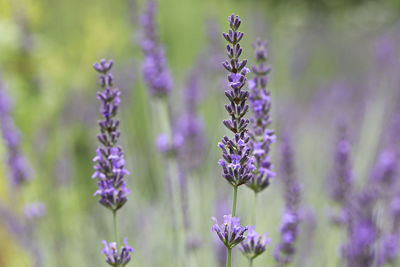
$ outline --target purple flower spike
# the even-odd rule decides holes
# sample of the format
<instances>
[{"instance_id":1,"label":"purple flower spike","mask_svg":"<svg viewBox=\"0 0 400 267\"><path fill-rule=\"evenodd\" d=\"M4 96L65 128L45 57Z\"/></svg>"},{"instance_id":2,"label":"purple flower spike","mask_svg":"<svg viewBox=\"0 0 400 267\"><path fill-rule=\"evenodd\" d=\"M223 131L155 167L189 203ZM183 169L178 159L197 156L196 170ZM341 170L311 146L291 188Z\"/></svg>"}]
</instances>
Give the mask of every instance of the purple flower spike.
<instances>
[{"instance_id":1,"label":"purple flower spike","mask_svg":"<svg viewBox=\"0 0 400 267\"><path fill-rule=\"evenodd\" d=\"M267 90L268 76L271 68L266 64L267 60L267 43L258 39L253 45L255 52L255 57L258 65L252 66L252 71L256 75L248 82L249 90L249 103L253 113L253 115L250 120L252 127L250 133L252 152L255 159L255 164L256 168L254 172L254 178L248 183L246 185L257 193L268 187L270 183L270 179L274 177L275 173L272 171L273 167L269 156L271 144L275 141L275 135L273 130L267 129L271 122L270 114L271 104L270 92Z\"/></svg>"},{"instance_id":2,"label":"purple flower spike","mask_svg":"<svg viewBox=\"0 0 400 267\"><path fill-rule=\"evenodd\" d=\"M114 117L116 117L120 101L120 91L113 87L113 77L110 71L113 64L111 60L107 61L103 59L99 63L95 63L93 68L100 73L100 85L103 91L97 93L98 98L101 102L101 106L100 110L104 118L98 121L101 133L97 136L99 141L103 145L96 150L96 155L93 160L96 163L94 167L95 171L92 177L98 179L98 189L94 195L100 195L99 203L108 208L115 211L122 207L126 202L129 191L124 180L124 176L130 174L125 168L124 154L121 147L117 145L120 134L118 130L120 121Z\"/></svg>"},{"instance_id":3,"label":"purple flower spike","mask_svg":"<svg viewBox=\"0 0 400 267\"><path fill-rule=\"evenodd\" d=\"M333 200L342 205L346 202L348 197L351 194L353 178L350 154L351 146L347 136L347 129L345 124L341 123L338 128L338 140L336 146L333 171L329 179L328 183L330 191L331 196Z\"/></svg>"},{"instance_id":4,"label":"purple flower spike","mask_svg":"<svg viewBox=\"0 0 400 267\"><path fill-rule=\"evenodd\" d=\"M125 236L124 241L124 246L122 246L118 254L117 244L114 242L107 243L104 239L102 242L104 246L104 248L100 252L106 256L106 261L109 265L114 266L125 266L131 259L131 253L135 250L127 244L127 239Z\"/></svg>"},{"instance_id":5,"label":"purple flower spike","mask_svg":"<svg viewBox=\"0 0 400 267\"><path fill-rule=\"evenodd\" d=\"M253 171L255 167L253 164L253 159L250 154L251 150L248 143L250 139L247 134L247 127L250 121L244 118L249 106L245 103L248 97L248 91L242 90L246 82L246 75L249 71L246 67L247 60L240 61L239 58L242 52L242 49L239 43L243 36L242 32L238 31L241 22L238 16L231 15L229 18L230 29L228 33L223 33L224 38L230 43L226 46L227 55L229 59L222 64L229 73L228 78L228 83L231 89L224 92L230 103L224 106L231 118L230 120L224 120L223 123L227 129L234 133L234 139L229 139L226 135L218 145L223 151L222 158L218 163L222 166L223 172L222 176L232 185L236 187L246 183L253 178Z\"/></svg>"},{"instance_id":6,"label":"purple flower spike","mask_svg":"<svg viewBox=\"0 0 400 267\"><path fill-rule=\"evenodd\" d=\"M283 135L281 152L282 162L281 178L284 186L285 210L282 217L280 233L281 231L281 239L274 252L274 257L279 266L284 266L292 262L296 251L296 242L298 234L300 221L299 210L299 206L301 199L301 188L297 177L295 174L294 154L292 150L291 142L288 136Z\"/></svg>"},{"instance_id":7,"label":"purple flower spike","mask_svg":"<svg viewBox=\"0 0 400 267\"><path fill-rule=\"evenodd\" d=\"M18 130L15 125L11 115L12 107L11 100L7 94L0 80L0 124L1 130L5 145L6 145L8 154L7 159L8 164L10 173L10 179L11 185L16 186L20 186L27 181L31 179L30 173L31 169L26 158L24 156L21 150L21 136Z\"/></svg>"},{"instance_id":8,"label":"purple flower spike","mask_svg":"<svg viewBox=\"0 0 400 267\"><path fill-rule=\"evenodd\" d=\"M255 230L253 225L248 228L246 239L245 240L241 242L241 246L239 248L246 257L252 260L261 254L266 250L266 245L270 245L271 240L267 237L267 233L266 232L262 238Z\"/></svg>"},{"instance_id":9,"label":"purple flower spike","mask_svg":"<svg viewBox=\"0 0 400 267\"><path fill-rule=\"evenodd\" d=\"M146 10L143 14L140 19L142 30L141 46L145 56L142 68L143 76L146 84L152 96L161 97L165 97L172 90L173 82L170 72L168 68L164 49L160 44L157 36L155 19L156 5L154 0L148 0Z\"/></svg>"},{"instance_id":10,"label":"purple flower spike","mask_svg":"<svg viewBox=\"0 0 400 267\"><path fill-rule=\"evenodd\" d=\"M247 231L248 227L244 227L240 225L240 217L232 217L232 215L223 215L223 224L219 225L216 218L212 217L214 224L211 229L211 231L215 231L220 239L225 245L228 248L232 248L243 241L245 238L244 233Z\"/></svg>"},{"instance_id":11,"label":"purple flower spike","mask_svg":"<svg viewBox=\"0 0 400 267\"><path fill-rule=\"evenodd\" d=\"M286 209L282 219L281 232L281 242L277 246L274 252L274 256L276 261L282 265L279 266L283 266L292 262L296 250L295 246L295 242L297 238L298 233L299 219L297 214L293 213L290 209Z\"/></svg>"}]
</instances>

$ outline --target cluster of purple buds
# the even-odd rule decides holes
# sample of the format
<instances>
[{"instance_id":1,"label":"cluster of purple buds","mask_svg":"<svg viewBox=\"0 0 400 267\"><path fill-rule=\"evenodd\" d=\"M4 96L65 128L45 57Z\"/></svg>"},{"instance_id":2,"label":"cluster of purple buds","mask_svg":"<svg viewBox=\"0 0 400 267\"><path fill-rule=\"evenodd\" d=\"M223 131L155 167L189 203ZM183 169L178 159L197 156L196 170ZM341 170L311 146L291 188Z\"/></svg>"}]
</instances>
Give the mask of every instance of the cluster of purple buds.
<instances>
[{"instance_id":1,"label":"cluster of purple buds","mask_svg":"<svg viewBox=\"0 0 400 267\"><path fill-rule=\"evenodd\" d=\"M114 211L118 210L126 203L129 190L126 186L124 176L130 173L125 168L125 163L123 150L117 144L120 134L118 130L119 120L115 118L117 113L118 107L120 103L120 91L113 87L113 75L109 72L113 64L112 60L108 61L104 60L94 64L95 70L100 73L100 85L104 90L98 93L98 98L101 102L101 112L104 118L98 121L101 133L97 136L99 141L103 145L96 150L96 155L93 160L96 163L94 167L95 171L92 178L98 178L98 189L94 194L100 196L99 202L104 206Z\"/></svg>"},{"instance_id":2,"label":"cluster of purple buds","mask_svg":"<svg viewBox=\"0 0 400 267\"><path fill-rule=\"evenodd\" d=\"M373 266L376 257L375 248L375 243L378 237L378 230L374 213L374 210L377 199L377 189L372 186L367 186L350 201L348 202L346 207L347 209L349 218L347 222L347 230L348 240L342 247L342 253L349 267L364 267Z\"/></svg>"},{"instance_id":3,"label":"cluster of purple buds","mask_svg":"<svg viewBox=\"0 0 400 267\"><path fill-rule=\"evenodd\" d=\"M248 230L248 226L244 227L240 225L240 217L232 217L232 215L223 215L223 224L219 225L216 218L212 217L214 224L211 229L211 231L215 231L220 239L227 248L232 248L242 242L245 238L244 233Z\"/></svg>"},{"instance_id":4,"label":"cluster of purple buds","mask_svg":"<svg viewBox=\"0 0 400 267\"><path fill-rule=\"evenodd\" d=\"M173 139L171 143L170 139L167 134L161 134L157 137L156 144L157 148L163 155L168 156L176 156L184 141L184 137L179 133L181 132L178 132L173 135Z\"/></svg>"},{"instance_id":5,"label":"cluster of purple buds","mask_svg":"<svg viewBox=\"0 0 400 267\"><path fill-rule=\"evenodd\" d=\"M253 225L248 228L246 239L245 240L241 242L241 244L239 248L244 255L249 259L251 260L255 258L261 254L266 250L266 246L269 245L271 240L268 237L266 232L262 238L255 230Z\"/></svg>"},{"instance_id":6,"label":"cluster of purple buds","mask_svg":"<svg viewBox=\"0 0 400 267\"><path fill-rule=\"evenodd\" d=\"M238 57L242 54L242 49L239 43L243 36L243 32L237 31L241 23L239 17L232 14L229 18L230 29L228 33L223 33L224 38L229 42L226 49L229 60L224 61L223 65L230 73L228 76L230 90L224 92L230 103L224 106L231 118L230 120L224 120L223 123L228 129L234 133L234 137L231 141L226 135L218 145L222 150L223 153L222 158L219 162L223 169L223 177L232 185L236 187L250 181L253 177L253 171L255 167L253 164L253 159L250 154L251 150L248 143L250 139L247 134L247 127L250 120L243 118L247 112L249 107L246 103L249 93L242 89L246 82L246 75L249 71L246 67L247 60L240 61Z\"/></svg>"},{"instance_id":7,"label":"cluster of purple buds","mask_svg":"<svg viewBox=\"0 0 400 267\"><path fill-rule=\"evenodd\" d=\"M296 251L295 244L298 234L299 223L299 219L298 214L294 213L288 208L287 208L283 216L282 221L281 230L280 228L281 234L281 241L277 246L274 252L274 257L279 266L283 266L292 262L294 256Z\"/></svg>"},{"instance_id":8,"label":"cluster of purple buds","mask_svg":"<svg viewBox=\"0 0 400 267\"><path fill-rule=\"evenodd\" d=\"M253 45L255 50L255 54L257 65L252 66L251 70L256 75L248 82L249 90L249 102L250 106L253 111L253 115L250 121L252 127L250 133L252 153L254 157L256 169L254 172L254 178L246 185L257 193L260 192L269 186L271 178L275 176L275 174L272 170L273 166L269 154L271 145L275 140L275 135L273 130L267 129L271 122L270 114L271 104L270 92L267 91L268 75L270 71L270 67L266 64L267 58L267 42L262 42L259 38Z\"/></svg>"},{"instance_id":9,"label":"cluster of purple buds","mask_svg":"<svg viewBox=\"0 0 400 267\"><path fill-rule=\"evenodd\" d=\"M26 159L23 155L21 149L21 136L12 119L11 114L11 101L4 89L1 83L0 86L0 124L4 142L7 148L8 152L8 165L10 169L10 181L13 186L19 186L30 179L30 167Z\"/></svg>"},{"instance_id":10,"label":"cluster of purple buds","mask_svg":"<svg viewBox=\"0 0 400 267\"><path fill-rule=\"evenodd\" d=\"M161 97L165 97L171 90L173 85L173 81L169 70L167 66L166 58L164 48L159 43L156 31L155 17L156 5L154 0L148 0L146 11L143 14L140 19L142 30L141 46L145 56L142 68L143 76L152 96Z\"/></svg>"},{"instance_id":11,"label":"cluster of purple buds","mask_svg":"<svg viewBox=\"0 0 400 267\"><path fill-rule=\"evenodd\" d=\"M127 238L124 238L124 247L123 245L119 251L118 251L116 242L112 242L108 243L104 240L101 242L104 244L104 248L100 251L106 256L106 261L109 265L114 266L125 266L131 259L131 253L135 250L127 244Z\"/></svg>"}]
</instances>

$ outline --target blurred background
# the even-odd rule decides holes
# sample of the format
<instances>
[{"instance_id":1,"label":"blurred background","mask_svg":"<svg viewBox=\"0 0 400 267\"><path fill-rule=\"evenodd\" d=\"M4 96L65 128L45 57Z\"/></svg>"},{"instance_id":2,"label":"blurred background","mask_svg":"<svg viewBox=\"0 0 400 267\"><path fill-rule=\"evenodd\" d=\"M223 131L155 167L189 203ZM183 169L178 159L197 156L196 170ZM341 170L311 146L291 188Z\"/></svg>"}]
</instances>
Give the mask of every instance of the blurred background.
<instances>
[{"instance_id":1,"label":"blurred background","mask_svg":"<svg viewBox=\"0 0 400 267\"><path fill-rule=\"evenodd\" d=\"M267 231L272 239L271 248L255 262L253 266L273 266L273 247L279 240L279 227L283 209L282 184L279 180L279 149L282 134L290 136L295 156L296 174L302 186L302 208L307 219L301 227L295 266L340 266L340 248L345 232L329 224L329 213L336 208L327 196L326 181L332 166L337 124L341 120L348 124L356 186L366 182L394 115L399 116L400 109L396 105L400 96L399 64L400 18L400 2L395 0L378 1L358 0L293 0L287 1L235 0L160 0L158 4L157 23L160 40L164 47L174 80L173 92L169 100L173 110L173 117L178 117L183 108L182 93L192 72L199 76L201 101L199 112L205 127L204 161L188 179L188 203L193 235L199 245L194 254L194 266L219 266L215 248L215 234L210 232L211 218L231 203L231 188L221 176L221 170L217 163L221 155L217 144L226 131L221 121L227 116L223 106L226 74L220 63L224 60L224 41L220 32L228 30L227 17L232 13L240 15L242 22L244 57L254 63L252 43L259 37L268 41L269 62L272 68L268 87L272 96L272 128L276 131L277 141L272 148L272 156L277 175L268 189L260 194L257 215L257 229L261 232ZM98 185L91 179L98 132L99 104L96 98L98 78L91 65L101 58L114 58L113 74L117 85L123 92L119 116L121 120L121 141L131 175L126 178L131 192L128 202L120 212L119 223L121 235L126 235L135 252L129 266L167 266L175 248L171 238L170 211L167 204L168 195L165 170L155 145L154 116L150 97L142 79L141 68L143 57L139 42L140 29L139 18L143 10L143 0L102 1L0 0L0 61L1 83L13 103L13 118L21 133L23 152L30 162L32 179L16 193L10 184L4 143L0 142L0 198L4 212L0 212L0 266L8 267L31 266L38 261L44 266L105 266L101 240L112 238L112 216L92 196ZM21 213L25 204L42 201L46 207L45 215L31 224L33 232L22 236L17 222L23 220ZM238 213L246 225L251 215L252 193L242 186L239 190ZM242 267L246 260L235 250L234 265Z\"/></svg>"}]
</instances>

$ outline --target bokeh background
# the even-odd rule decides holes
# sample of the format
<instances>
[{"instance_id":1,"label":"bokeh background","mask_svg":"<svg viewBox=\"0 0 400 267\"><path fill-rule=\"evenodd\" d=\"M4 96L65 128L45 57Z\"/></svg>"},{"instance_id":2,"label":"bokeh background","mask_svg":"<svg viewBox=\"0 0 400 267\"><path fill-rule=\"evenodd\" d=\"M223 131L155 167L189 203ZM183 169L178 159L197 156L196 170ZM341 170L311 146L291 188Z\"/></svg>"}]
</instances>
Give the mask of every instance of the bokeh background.
<instances>
[{"instance_id":1,"label":"bokeh background","mask_svg":"<svg viewBox=\"0 0 400 267\"><path fill-rule=\"evenodd\" d=\"M226 101L223 93L226 74L220 64L224 57L224 42L220 33L227 30L227 17L232 13L240 15L242 20L244 55L251 64L253 57L252 43L258 37L269 40L269 61L272 67L269 86L272 96L272 127L277 131L277 141L272 150L277 177L269 188L260 195L257 213L257 230L268 232L272 240L271 248L255 262L253 266L273 266L272 249L279 239L279 228L283 207L282 185L279 179L279 150L282 133L291 137L295 154L296 174L303 188L302 208L308 219L302 224L294 266L340 266L340 245L345 235L343 231L330 225L329 214L335 208L327 196L326 181L331 168L337 121L343 120L348 123L352 145L352 158L357 185L363 184L368 178L389 121L396 112L396 101L400 86L399 74L400 2L395 0L379 1L352 0L298 1L159 0L157 14L158 30L174 79L173 93L169 100L176 118L182 110L182 95L189 73L195 72L201 80L201 98L200 113L205 126L204 162L188 180L189 208L193 234L201 239L201 245L196 251L193 266L218 266L215 245L215 234L210 232L211 216L216 215L221 205L231 206L231 188L221 176L217 162L221 154L217 144L226 131L221 122L227 116L223 106ZM98 185L91 179L98 127L97 75L91 65L100 58L113 58L116 83L122 91L121 118L121 143L125 150L127 165L132 174L126 179L131 192L128 203L119 214L120 230L136 250L129 266L169 266L175 248L172 239L165 168L155 146L154 115L150 97L142 81L141 66L143 58L139 44L139 17L143 10L143 1L135 0L104 1L0 0L0 59L1 81L14 103L13 117L23 137L23 151L31 162L33 180L25 185L16 198L10 187L5 147L0 141L0 201L18 217L24 204L40 200L47 206L47 214L35 223L34 245L41 253L43 266L107 266L100 252L102 239L112 239L112 215L98 204L93 194ZM0 266L8 267L31 266L36 255L26 242L10 228L6 216L2 214L0 220ZM238 213L245 224L251 216L252 193L242 186L239 191ZM234 265L242 267L246 260L235 250Z\"/></svg>"}]
</instances>

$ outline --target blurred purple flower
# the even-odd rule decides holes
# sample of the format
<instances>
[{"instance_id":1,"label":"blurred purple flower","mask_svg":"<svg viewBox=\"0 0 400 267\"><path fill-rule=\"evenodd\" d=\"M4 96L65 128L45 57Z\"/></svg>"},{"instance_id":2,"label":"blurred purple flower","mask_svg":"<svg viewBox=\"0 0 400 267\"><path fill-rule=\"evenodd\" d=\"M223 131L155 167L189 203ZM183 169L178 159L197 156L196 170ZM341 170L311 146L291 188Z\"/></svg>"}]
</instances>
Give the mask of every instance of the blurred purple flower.
<instances>
[{"instance_id":1,"label":"blurred purple flower","mask_svg":"<svg viewBox=\"0 0 400 267\"><path fill-rule=\"evenodd\" d=\"M12 105L10 97L7 94L3 85L0 80L0 123L3 139L7 149L8 157L7 161L8 163L10 174L10 181L13 186L21 186L25 182L31 179L31 169L27 160L23 154L21 150L21 137L20 133L16 127L13 120L11 115L12 111Z\"/></svg>"},{"instance_id":2,"label":"blurred purple flower","mask_svg":"<svg viewBox=\"0 0 400 267\"><path fill-rule=\"evenodd\" d=\"M344 205L347 200L350 196L352 189L353 178L351 162L350 155L351 145L348 139L347 134L347 127L344 123L340 123L338 127L338 141L337 141L334 159L333 165L333 169L328 181L328 187L330 191L330 194L333 200L342 205Z\"/></svg>"},{"instance_id":3,"label":"blurred purple flower","mask_svg":"<svg viewBox=\"0 0 400 267\"><path fill-rule=\"evenodd\" d=\"M169 70L167 64L164 48L160 45L156 31L156 24L155 20L156 4L154 0L147 0L147 4L145 12L141 15L140 21L142 28L141 45L145 58L142 67L143 77L151 95L158 97L165 97L171 90L173 85L173 81Z\"/></svg>"},{"instance_id":4,"label":"blurred purple flower","mask_svg":"<svg viewBox=\"0 0 400 267\"><path fill-rule=\"evenodd\" d=\"M26 220L27 219L29 221L34 221L42 217L46 214L46 206L41 202L34 202L32 203L26 204L23 208L23 212L22 212Z\"/></svg>"},{"instance_id":5,"label":"blurred purple flower","mask_svg":"<svg viewBox=\"0 0 400 267\"><path fill-rule=\"evenodd\" d=\"M253 115L250 120L251 124L250 136L251 140L252 153L255 159L256 170L254 172L254 178L247 183L246 185L256 193L260 192L269 186L271 178L275 176L275 174L272 170L273 166L269 154L271 145L275 140L274 132L268 128L271 122L270 114L271 104L270 92L267 91L268 75L270 68L266 63L267 59L267 43L258 39L253 45L255 52L255 57L258 65L252 66L252 71L256 75L248 82L249 90L249 102L250 106L253 111Z\"/></svg>"},{"instance_id":6,"label":"blurred purple flower","mask_svg":"<svg viewBox=\"0 0 400 267\"><path fill-rule=\"evenodd\" d=\"M296 251L295 243L297 239L298 235L300 219L299 214L299 208L301 197L301 188L295 173L294 166L294 157L291 142L287 135L283 135L281 151L281 177L284 187L285 209L282 219L280 233L281 231L281 240L277 245L274 252L274 257L279 266L284 266L292 262Z\"/></svg>"}]
</instances>

